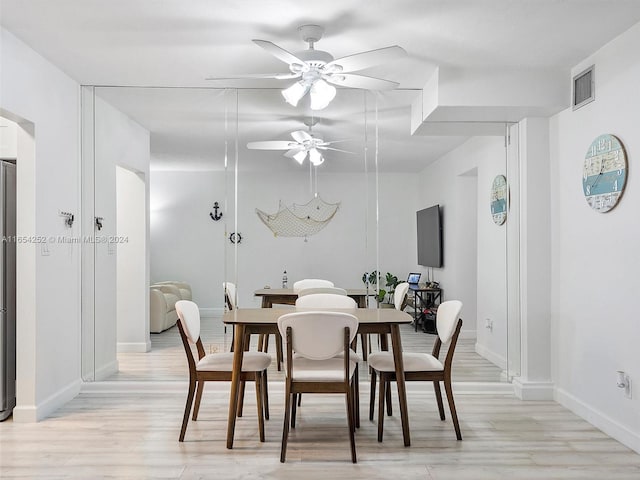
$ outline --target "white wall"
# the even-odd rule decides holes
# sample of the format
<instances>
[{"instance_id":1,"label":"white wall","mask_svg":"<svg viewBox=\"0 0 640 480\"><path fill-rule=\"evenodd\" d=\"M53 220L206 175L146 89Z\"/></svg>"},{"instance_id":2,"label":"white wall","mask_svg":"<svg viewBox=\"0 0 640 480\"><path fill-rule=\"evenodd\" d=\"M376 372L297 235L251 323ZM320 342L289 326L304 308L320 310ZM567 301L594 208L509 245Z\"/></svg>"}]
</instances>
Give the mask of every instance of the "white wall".
<instances>
[{"instance_id":1,"label":"white wall","mask_svg":"<svg viewBox=\"0 0 640 480\"><path fill-rule=\"evenodd\" d=\"M97 92L95 99L95 180L94 184L95 204L95 216L103 218L103 229L95 232L98 238L107 239L117 236L117 212L116 167L122 166L138 172L146 179L149 174L150 150L149 132L103 100ZM95 379L100 380L117 371L117 257L118 243L106 241L95 241L95 351ZM144 314L130 320L137 324L128 326L137 332L135 343L143 343L147 341L142 332L148 323L149 299L145 291L144 299L145 303ZM139 267L148 272L148 257L142 254L139 258ZM137 286L146 290L148 282Z\"/></svg>"},{"instance_id":2,"label":"white wall","mask_svg":"<svg viewBox=\"0 0 640 480\"><path fill-rule=\"evenodd\" d=\"M505 174L505 158L504 139L500 137L474 137L427 167L420 175L420 187L421 195L417 209L426 208L438 203L442 208L443 228L443 268L433 268L435 280L441 283L444 299L460 299L463 303L463 329L470 333L475 331L477 336L476 348L479 353L504 369L506 362L506 323L505 226L496 226L491 217L489 200L490 190L494 177L499 174ZM487 317L493 320L493 331L484 329L484 321ZM476 227L477 236L469 235ZM477 265L470 264L477 257ZM420 267L425 274L427 268ZM477 248L475 255L471 252Z\"/></svg>"},{"instance_id":3,"label":"white wall","mask_svg":"<svg viewBox=\"0 0 640 480\"><path fill-rule=\"evenodd\" d=\"M376 269L376 249L373 225L375 221L375 196L372 188L373 174L369 178L369 187L365 186L364 174L319 174L317 183L320 196L329 203L341 202L338 212L325 228L305 241L301 238L275 237L254 212L256 208L275 214L280 200L286 203L305 203L311 199L308 171L293 170L289 174L240 173L238 184L238 230L242 235L242 243L237 246L238 262L237 277L234 265L234 248L225 235L225 220L228 233L236 231L234 210L229 210L218 223L208 218L215 200L224 206L225 196L225 178L223 172L171 172L153 171L151 179L151 253L152 281L176 279L191 283L195 302L203 308L221 309L223 305L222 284L225 274L225 254L227 258L227 280L238 282L239 306L259 306L259 299L253 298L253 291L268 285L274 288L280 288L283 270L287 270L290 285L296 280L309 277L327 278L346 288L363 288L362 273ZM417 178L413 175L381 175L380 184L380 269L403 277L414 267L406 251L415 252L415 226L412 233L410 225L414 224ZM234 196L232 183L226 190L230 203ZM371 233L368 238L365 234L367 224ZM370 203L367 209L367 189Z\"/></svg>"},{"instance_id":4,"label":"white wall","mask_svg":"<svg viewBox=\"0 0 640 480\"><path fill-rule=\"evenodd\" d=\"M147 262L145 261L147 254L147 231L146 188L144 175L116 166L117 216L117 348L118 352L147 352L151 347L147 306L149 302Z\"/></svg>"},{"instance_id":5,"label":"white wall","mask_svg":"<svg viewBox=\"0 0 640 480\"><path fill-rule=\"evenodd\" d=\"M57 210L73 212L79 219L79 85L7 31L1 29L0 107L2 114L19 123L18 142L18 235L65 236L70 237L79 235L78 221L71 230L65 226ZM44 417L77 394L80 387L80 306L79 245L54 241L47 244L48 255L42 255L42 244L27 243L17 245L18 276L17 283L17 337L17 406L14 412L14 421L35 421Z\"/></svg>"},{"instance_id":6,"label":"white wall","mask_svg":"<svg viewBox=\"0 0 640 480\"><path fill-rule=\"evenodd\" d=\"M572 75L595 63L596 101L575 111L568 109L553 117L550 126L551 160L552 256L551 319L552 349L552 371L557 400L640 453L640 350L637 345L640 334L638 315L640 308L640 256L637 249L640 244L640 223L638 219L640 196L637 173L640 138L638 134L638 112L640 108L640 57L638 51L640 28L638 24L575 67ZM599 135L606 133L615 134L624 144L629 162L629 174L626 190L618 206L609 213L600 214L588 207L582 192L582 172L584 157L591 142ZM616 370L626 370L635 384L634 399L628 400L616 386Z\"/></svg>"}]
</instances>

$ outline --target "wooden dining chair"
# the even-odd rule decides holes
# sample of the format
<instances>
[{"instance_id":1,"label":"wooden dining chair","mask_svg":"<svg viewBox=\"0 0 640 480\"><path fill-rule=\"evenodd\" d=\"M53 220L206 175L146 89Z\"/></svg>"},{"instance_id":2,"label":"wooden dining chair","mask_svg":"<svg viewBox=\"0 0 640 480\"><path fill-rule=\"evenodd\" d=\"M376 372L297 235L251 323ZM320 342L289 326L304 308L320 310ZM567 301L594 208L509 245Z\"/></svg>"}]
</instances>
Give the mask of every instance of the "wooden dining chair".
<instances>
[{"instance_id":1,"label":"wooden dining chair","mask_svg":"<svg viewBox=\"0 0 640 480\"><path fill-rule=\"evenodd\" d=\"M354 407L352 396L354 376L356 364L351 358L350 345L358 330L358 318L345 312L309 311L292 313L281 316L278 320L278 327L281 334L285 339L286 349L286 381L285 410L280 461L285 462L291 416L295 403L294 395L304 393L344 393L346 404L352 463L356 463Z\"/></svg>"},{"instance_id":2,"label":"wooden dining chair","mask_svg":"<svg viewBox=\"0 0 640 480\"><path fill-rule=\"evenodd\" d=\"M311 287L309 288L305 288L297 292L298 297L322 293L337 294L335 295L347 296L347 291L344 289L336 287Z\"/></svg>"},{"instance_id":3,"label":"wooden dining chair","mask_svg":"<svg viewBox=\"0 0 640 480\"><path fill-rule=\"evenodd\" d=\"M293 292L297 293L302 290L309 288L330 287L335 287L334 283L328 280L320 279L301 279L303 280L296 281L293 285Z\"/></svg>"},{"instance_id":4,"label":"wooden dining chair","mask_svg":"<svg viewBox=\"0 0 640 480\"><path fill-rule=\"evenodd\" d=\"M441 420L445 421L445 415L439 382L443 382L445 389L457 439L462 440L452 389L451 376L452 362L458 337L462 326L462 320L458 318L462 307L462 302L454 300L441 303L437 311L436 319L438 334L431 355L424 353L402 353L405 375L405 381L432 381ZM378 441L382 442L383 430L385 400L390 406L390 397L387 393L390 389L390 382L395 380L395 366L393 354L389 352L376 352L369 355L369 365L371 369L371 382L369 419L373 420L375 400L376 379L379 375L378 432ZM440 347L450 341L444 364L439 360ZM388 415L392 414L389 408Z\"/></svg>"},{"instance_id":5,"label":"wooden dining chair","mask_svg":"<svg viewBox=\"0 0 640 480\"><path fill-rule=\"evenodd\" d=\"M187 358L189 369L189 386L179 441L183 443L192 406L193 405L193 415L192 420L197 421L205 381L231 381L234 354L229 352L221 353L206 354L200 336L200 313L197 305L191 301L182 300L175 303L178 316L177 323ZM268 418L267 369L271 362L270 356L262 352L245 352L243 360L241 374L241 380L242 384L249 379L255 381L260 441L265 442L264 429L264 418ZM198 358L195 358L192 345L196 346ZM193 404L195 394L195 406Z\"/></svg>"},{"instance_id":6,"label":"wooden dining chair","mask_svg":"<svg viewBox=\"0 0 640 480\"><path fill-rule=\"evenodd\" d=\"M296 308L303 309L357 309L357 304L355 300L345 295L330 293L318 293L300 296L295 303ZM351 357L356 363L356 370L354 376L354 393L353 398L354 402L356 427L360 427L359 404L359 371L358 364L363 360L355 351L356 346L354 341L353 349L350 353ZM300 407L301 401L301 395L298 395L297 402L294 402L292 416L292 427L295 428L296 410L296 405Z\"/></svg>"}]
</instances>

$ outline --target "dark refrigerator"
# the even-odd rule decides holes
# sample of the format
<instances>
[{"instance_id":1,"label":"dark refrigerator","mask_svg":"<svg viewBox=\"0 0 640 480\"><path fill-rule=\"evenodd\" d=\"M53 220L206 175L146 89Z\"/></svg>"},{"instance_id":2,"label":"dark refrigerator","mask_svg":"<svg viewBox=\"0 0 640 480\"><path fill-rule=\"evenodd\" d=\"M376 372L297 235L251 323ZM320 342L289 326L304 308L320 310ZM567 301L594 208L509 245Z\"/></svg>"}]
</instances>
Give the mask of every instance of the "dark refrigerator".
<instances>
[{"instance_id":1,"label":"dark refrigerator","mask_svg":"<svg viewBox=\"0 0 640 480\"><path fill-rule=\"evenodd\" d=\"M2 160L0 164L0 226L2 238L2 243L0 247L0 421L4 420L10 416L16 404L16 254L16 167L15 163Z\"/></svg>"}]
</instances>

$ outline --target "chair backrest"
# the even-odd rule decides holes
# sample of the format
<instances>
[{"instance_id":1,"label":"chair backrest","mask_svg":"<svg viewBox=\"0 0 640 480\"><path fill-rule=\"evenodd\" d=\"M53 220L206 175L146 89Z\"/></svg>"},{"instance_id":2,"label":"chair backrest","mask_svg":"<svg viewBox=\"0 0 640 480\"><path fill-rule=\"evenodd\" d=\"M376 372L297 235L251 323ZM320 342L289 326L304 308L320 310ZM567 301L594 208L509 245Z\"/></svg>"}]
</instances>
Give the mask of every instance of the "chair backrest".
<instances>
[{"instance_id":1,"label":"chair backrest","mask_svg":"<svg viewBox=\"0 0 640 480\"><path fill-rule=\"evenodd\" d=\"M403 282L398 284L395 288L394 293L394 305L397 310L401 310L405 300L409 287L409 283Z\"/></svg>"},{"instance_id":2,"label":"chair backrest","mask_svg":"<svg viewBox=\"0 0 640 480\"><path fill-rule=\"evenodd\" d=\"M194 302L186 300L179 300L175 305L178 316L178 321L180 321L185 334L190 343L196 344L200 336L200 315L198 306Z\"/></svg>"},{"instance_id":3,"label":"chair backrest","mask_svg":"<svg viewBox=\"0 0 640 480\"><path fill-rule=\"evenodd\" d=\"M294 294L301 290L309 288L328 287L334 287L334 283L330 281L326 280L318 279L304 279L298 281L294 283L293 288Z\"/></svg>"},{"instance_id":4,"label":"chair backrest","mask_svg":"<svg viewBox=\"0 0 640 480\"><path fill-rule=\"evenodd\" d=\"M357 307L357 303L353 298L343 295L328 293L318 293L303 296L298 298L295 303L296 308L337 308L354 309Z\"/></svg>"},{"instance_id":5,"label":"chair backrest","mask_svg":"<svg viewBox=\"0 0 640 480\"><path fill-rule=\"evenodd\" d=\"M438 308L436 318L436 323L438 335L443 344L448 342L453 334L462 308L462 302L457 300L452 300L441 303Z\"/></svg>"},{"instance_id":6,"label":"chair backrest","mask_svg":"<svg viewBox=\"0 0 640 480\"><path fill-rule=\"evenodd\" d=\"M331 358L344 351L345 345L345 336L344 331L345 327L349 327L349 340L347 344L351 344L357 333L359 320L352 314L341 312L331 312L312 311L308 312L297 312L283 315L278 320L278 327L282 337L286 339L287 328L292 327L292 349L296 354L312 360L323 360Z\"/></svg>"},{"instance_id":7,"label":"chair backrest","mask_svg":"<svg viewBox=\"0 0 640 480\"><path fill-rule=\"evenodd\" d=\"M223 282L223 286L225 294L225 301L229 310L236 310L236 287L234 283L228 282Z\"/></svg>"},{"instance_id":8,"label":"chair backrest","mask_svg":"<svg viewBox=\"0 0 640 480\"><path fill-rule=\"evenodd\" d=\"M299 298L300 297L307 295L323 293L327 293L345 296L347 296L347 291L344 289L336 287L317 287L313 288L306 288L301 290L297 292Z\"/></svg>"}]
</instances>

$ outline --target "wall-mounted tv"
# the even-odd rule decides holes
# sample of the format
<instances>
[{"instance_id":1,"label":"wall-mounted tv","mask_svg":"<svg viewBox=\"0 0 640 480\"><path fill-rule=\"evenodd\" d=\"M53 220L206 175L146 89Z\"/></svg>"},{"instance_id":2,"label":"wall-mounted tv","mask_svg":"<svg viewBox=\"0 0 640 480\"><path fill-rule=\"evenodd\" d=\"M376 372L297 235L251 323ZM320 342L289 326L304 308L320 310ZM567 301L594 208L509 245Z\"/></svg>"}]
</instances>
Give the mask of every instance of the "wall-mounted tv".
<instances>
[{"instance_id":1,"label":"wall-mounted tv","mask_svg":"<svg viewBox=\"0 0 640 480\"><path fill-rule=\"evenodd\" d=\"M443 267L442 254L442 229L441 214L439 204L416 212L417 214L417 250L418 264L422 266L431 267Z\"/></svg>"}]
</instances>

